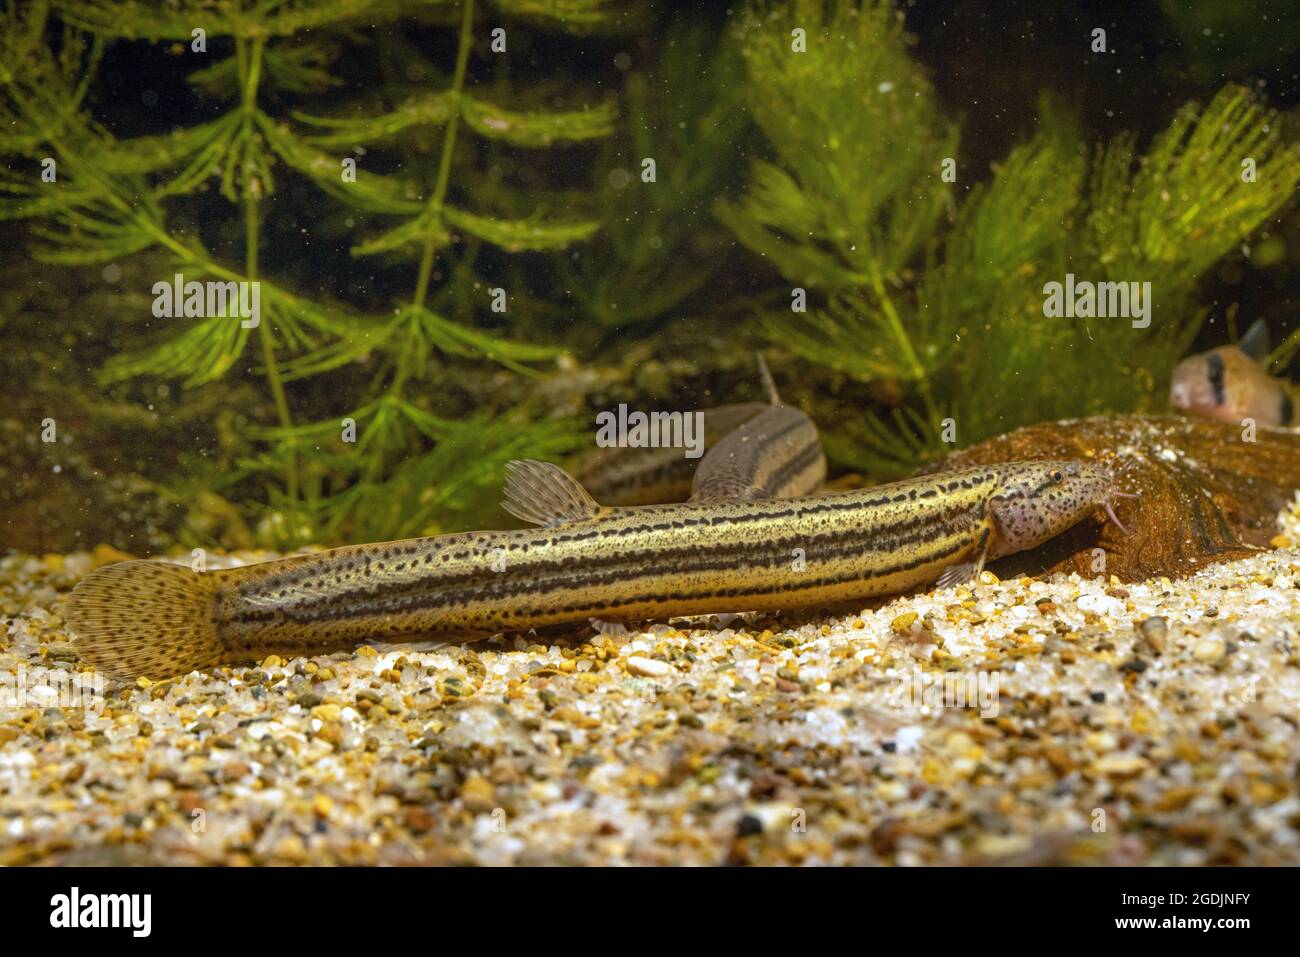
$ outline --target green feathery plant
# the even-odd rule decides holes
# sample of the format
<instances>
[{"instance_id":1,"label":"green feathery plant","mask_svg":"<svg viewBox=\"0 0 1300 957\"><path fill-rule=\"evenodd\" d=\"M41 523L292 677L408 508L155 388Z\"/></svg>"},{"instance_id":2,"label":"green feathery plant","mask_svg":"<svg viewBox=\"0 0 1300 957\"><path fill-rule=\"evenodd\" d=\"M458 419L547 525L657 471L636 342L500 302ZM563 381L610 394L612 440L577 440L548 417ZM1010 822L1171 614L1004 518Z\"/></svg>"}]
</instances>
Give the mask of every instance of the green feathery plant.
<instances>
[{"instance_id":1,"label":"green feathery plant","mask_svg":"<svg viewBox=\"0 0 1300 957\"><path fill-rule=\"evenodd\" d=\"M942 116L924 74L910 57L900 15L889 1L795 0L777 7L757 3L742 18L734 39L748 66L749 109L772 147L773 160L754 162L746 196L717 208L738 239L810 295L810 311L762 316L768 336L811 362L864 383L896 383L903 402L884 416L867 413L827 439L832 455L855 466L888 473L905 472L946 452L944 421L951 417L963 445L1039 419L1153 407L1162 401L1170 370L1190 343L1203 316L1194 296L1197 278L1277 212L1300 184L1300 147L1280 144L1275 117L1237 86L1224 89L1203 111L1189 104L1140 156L1133 136L1120 136L1089 161L1081 136L1046 104L1037 135L1011 152L989 181L969 189L945 232L939 227L954 199L941 171L956 169L957 127ZM1125 319L1045 319L1044 285L1069 273L1084 281L1151 282L1154 304L1149 328L1135 328ZM1250 157L1257 175L1247 183L1242 164ZM796 52L797 30L806 31L806 52Z\"/></svg>"},{"instance_id":2,"label":"green feathery plant","mask_svg":"<svg viewBox=\"0 0 1300 957\"><path fill-rule=\"evenodd\" d=\"M261 367L279 424L257 432L269 445L228 482L259 474L273 478L265 537L276 543L411 534L439 526L498 480L502 461L524 455L549 457L571 449L577 439L571 422L534 421L533 408L447 419L429 412L428 392L453 395L441 362L485 357L521 374L561 353L558 348L510 340L476 327L485 303L445 288L471 277L457 268L456 249L487 244L507 252L559 249L593 235L598 221L554 218L538 208L515 218L457 188L453 170L473 162L466 135L529 150L599 138L613 130L612 105L563 112L505 108L467 83L475 40L475 0L435 5L452 12L458 52L447 88L413 94L394 108L376 114L372 103L329 118L295 110L292 123L267 111L267 101L317 95L338 85L332 61L352 27L429 16L431 4L398 0L221 0L40 0L7 8L0 33L6 153L18 159L0 182L9 198L0 216L33 219L38 259L71 265L107 262L161 245L186 278L260 282L262 320L254 332L229 316L188 320L154 346L112 357L100 374L106 383L162 376L193 386L218 380L239 364L251 336L258 338ZM366 316L338 303L305 298L261 273L264 227L279 175L276 166L304 178L365 221L394 216L401 222L352 247L354 256L416 256L413 290L384 317ZM233 53L189 74L193 87L230 108L214 119L168 134L118 139L89 116L83 104L106 44L123 39L170 41L179 53L190 47L196 28ZM336 417L304 425L292 417L286 383L356 363L372 370L360 401ZM206 250L198 231L177 225L169 211L208 189L212 183L243 219L243 262L228 262ZM439 141L435 162L386 175L367 168L342 176L344 161L417 132ZM555 26L585 28L602 18L605 0L494 0L497 12ZM41 183L36 165L47 155L58 159L57 183ZM355 423L356 444L345 442L347 422ZM49 34L58 31L57 58Z\"/></svg>"}]
</instances>

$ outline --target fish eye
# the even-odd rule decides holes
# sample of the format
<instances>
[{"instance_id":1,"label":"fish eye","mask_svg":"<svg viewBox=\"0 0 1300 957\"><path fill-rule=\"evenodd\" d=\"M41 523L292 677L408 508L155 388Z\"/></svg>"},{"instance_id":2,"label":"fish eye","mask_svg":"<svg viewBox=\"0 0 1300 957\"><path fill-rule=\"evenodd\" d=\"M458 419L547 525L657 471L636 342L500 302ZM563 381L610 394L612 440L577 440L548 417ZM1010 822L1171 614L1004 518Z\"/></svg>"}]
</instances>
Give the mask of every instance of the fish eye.
<instances>
[{"instance_id":1,"label":"fish eye","mask_svg":"<svg viewBox=\"0 0 1300 957\"><path fill-rule=\"evenodd\" d=\"M1053 471L1050 475L1051 480L1055 483L1061 483L1064 479L1064 473L1058 469Z\"/></svg>"}]
</instances>

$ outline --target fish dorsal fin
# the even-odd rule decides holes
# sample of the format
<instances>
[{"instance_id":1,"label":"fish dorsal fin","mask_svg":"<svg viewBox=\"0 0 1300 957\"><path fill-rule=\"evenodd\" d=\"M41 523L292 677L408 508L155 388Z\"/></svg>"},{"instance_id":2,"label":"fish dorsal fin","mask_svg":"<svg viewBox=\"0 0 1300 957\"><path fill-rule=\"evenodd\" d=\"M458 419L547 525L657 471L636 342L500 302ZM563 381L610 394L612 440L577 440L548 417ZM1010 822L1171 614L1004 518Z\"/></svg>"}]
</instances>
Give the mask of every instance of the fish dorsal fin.
<instances>
[{"instance_id":1,"label":"fish dorsal fin","mask_svg":"<svg viewBox=\"0 0 1300 957\"><path fill-rule=\"evenodd\" d=\"M588 520L599 514L603 509L579 482L558 466L551 463L534 460L513 460L507 463L503 507L507 512L523 521L542 526L549 527Z\"/></svg>"},{"instance_id":2,"label":"fish dorsal fin","mask_svg":"<svg viewBox=\"0 0 1300 957\"><path fill-rule=\"evenodd\" d=\"M761 351L756 351L756 356L761 379L771 405L781 405L782 403L773 378Z\"/></svg>"},{"instance_id":3,"label":"fish dorsal fin","mask_svg":"<svg viewBox=\"0 0 1300 957\"><path fill-rule=\"evenodd\" d=\"M1269 333L1267 327L1262 319L1256 319L1247 330L1237 344L1238 348L1248 356L1258 362L1264 360L1270 352Z\"/></svg>"}]
</instances>

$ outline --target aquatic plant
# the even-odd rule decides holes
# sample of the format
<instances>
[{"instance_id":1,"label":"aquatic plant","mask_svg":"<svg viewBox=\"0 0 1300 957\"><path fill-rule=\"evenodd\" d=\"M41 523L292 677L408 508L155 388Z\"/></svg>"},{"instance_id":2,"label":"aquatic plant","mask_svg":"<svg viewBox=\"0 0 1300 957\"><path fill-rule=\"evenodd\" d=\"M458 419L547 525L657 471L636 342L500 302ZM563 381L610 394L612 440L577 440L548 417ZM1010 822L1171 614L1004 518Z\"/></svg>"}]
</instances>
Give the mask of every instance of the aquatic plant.
<instances>
[{"instance_id":1,"label":"aquatic plant","mask_svg":"<svg viewBox=\"0 0 1300 957\"><path fill-rule=\"evenodd\" d=\"M113 356L99 373L104 384L158 376L192 386L213 382L250 363L244 351L254 337L277 422L255 433L266 445L226 482L263 475L271 507L261 527L265 539L280 544L345 537L391 537L435 528L497 480L501 463L514 456L557 456L576 442L571 423L538 418L534 408L496 410L482 403L459 419L432 414L430 395L453 396L451 361L486 358L521 374L560 355L561 347L518 341L480 326L489 301L467 297L473 253L484 243L507 252L555 250L592 236L598 221L549 216L540 208L512 218L520 198L457 189L456 169L467 170L475 154L463 147L466 135L530 150L605 137L616 115L611 103L566 110L506 107L468 82L476 38L474 0L454 5L375 0L251 3L235 0L122 3L111 0L41 0L7 8L1 34L7 155L20 157L0 183L8 198L0 216L34 219L35 257L64 265L107 263L159 246L185 278L259 283L262 321L241 323L229 310L174 325L154 345ZM384 315L301 293L265 274L260 265L271 198L286 175L303 178L365 222L396 216L400 221L353 246L354 256L415 256L412 291ZM141 38L170 42L176 55L220 49L187 79L200 93L228 107L214 118L170 133L121 139L92 117L84 104L107 44ZM280 105L312 98L338 85L333 63L350 28L409 17L441 25L432 8L450 12L456 45L455 68L445 89L402 90L402 102L384 109L372 98L326 118ZM360 364L370 372L355 401L328 418L306 423L294 419L286 383ZM213 184L242 219L243 261L231 262L205 246L206 221L188 229L176 211L193 213ZM605 0L494 0L495 12L560 29L588 27L602 18ZM356 167L364 150L380 151L418 133L439 143L432 165L410 151L394 173ZM57 166L57 180L43 183L39 166L48 156Z\"/></svg>"},{"instance_id":2,"label":"aquatic plant","mask_svg":"<svg viewBox=\"0 0 1300 957\"><path fill-rule=\"evenodd\" d=\"M782 5L754 4L740 20L734 39L746 62L749 108L771 147L771 158L753 162L746 195L717 209L742 243L765 258L810 301L808 311L770 310L761 317L768 336L812 363L899 396L892 411L852 416L827 442L828 452L843 462L885 473L905 472L944 453L953 441L966 444L1032 421L1107 411L1141 410L1161 405L1170 372L1204 317L1194 293L1198 277L1276 213L1300 184L1300 146L1281 144L1274 116L1241 87L1226 87L1203 109L1188 103L1142 153L1130 134L1097 148L1093 157L1067 117L1044 102L1037 133L1011 151L989 180L966 189L959 205L953 187L971 180L959 163L957 126L942 115L926 77L909 55L900 15L889 2L796 0ZM1155 301L1148 326L1116 318L1047 318L1045 285L1071 275L1093 282L1151 282Z\"/></svg>"}]
</instances>

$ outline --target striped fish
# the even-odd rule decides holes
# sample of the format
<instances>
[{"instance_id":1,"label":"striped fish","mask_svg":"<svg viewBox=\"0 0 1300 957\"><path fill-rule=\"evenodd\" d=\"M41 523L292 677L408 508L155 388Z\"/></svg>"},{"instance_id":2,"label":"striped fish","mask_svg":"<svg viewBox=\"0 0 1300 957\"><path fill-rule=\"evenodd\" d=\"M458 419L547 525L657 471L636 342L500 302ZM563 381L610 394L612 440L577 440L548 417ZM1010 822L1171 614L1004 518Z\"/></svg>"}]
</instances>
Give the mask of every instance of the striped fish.
<instances>
[{"instance_id":1,"label":"striped fish","mask_svg":"<svg viewBox=\"0 0 1300 957\"><path fill-rule=\"evenodd\" d=\"M368 640L423 640L434 635L466 637L588 621L640 620L717 612L769 611L828 605L971 578L989 560L1045 542L1100 509L1114 519L1112 476L1100 466L1075 462L1012 463L928 476L866 489L785 499L767 498L614 508L598 504L583 486L556 465L521 461L508 467L505 507L537 528L463 533L355 546L204 574L160 561L130 561L95 570L75 587L66 612L82 658L112 675L162 677L227 662L331 652Z\"/></svg>"},{"instance_id":2,"label":"striped fish","mask_svg":"<svg viewBox=\"0 0 1300 957\"><path fill-rule=\"evenodd\" d=\"M1185 359L1176 367L1171 381L1170 400L1171 407L1191 414L1240 425L1246 418L1265 428L1286 428L1298 425L1296 387L1287 380L1269 375L1266 360L1270 350L1267 329L1262 320L1256 320L1236 345L1223 346Z\"/></svg>"}]
</instances>

